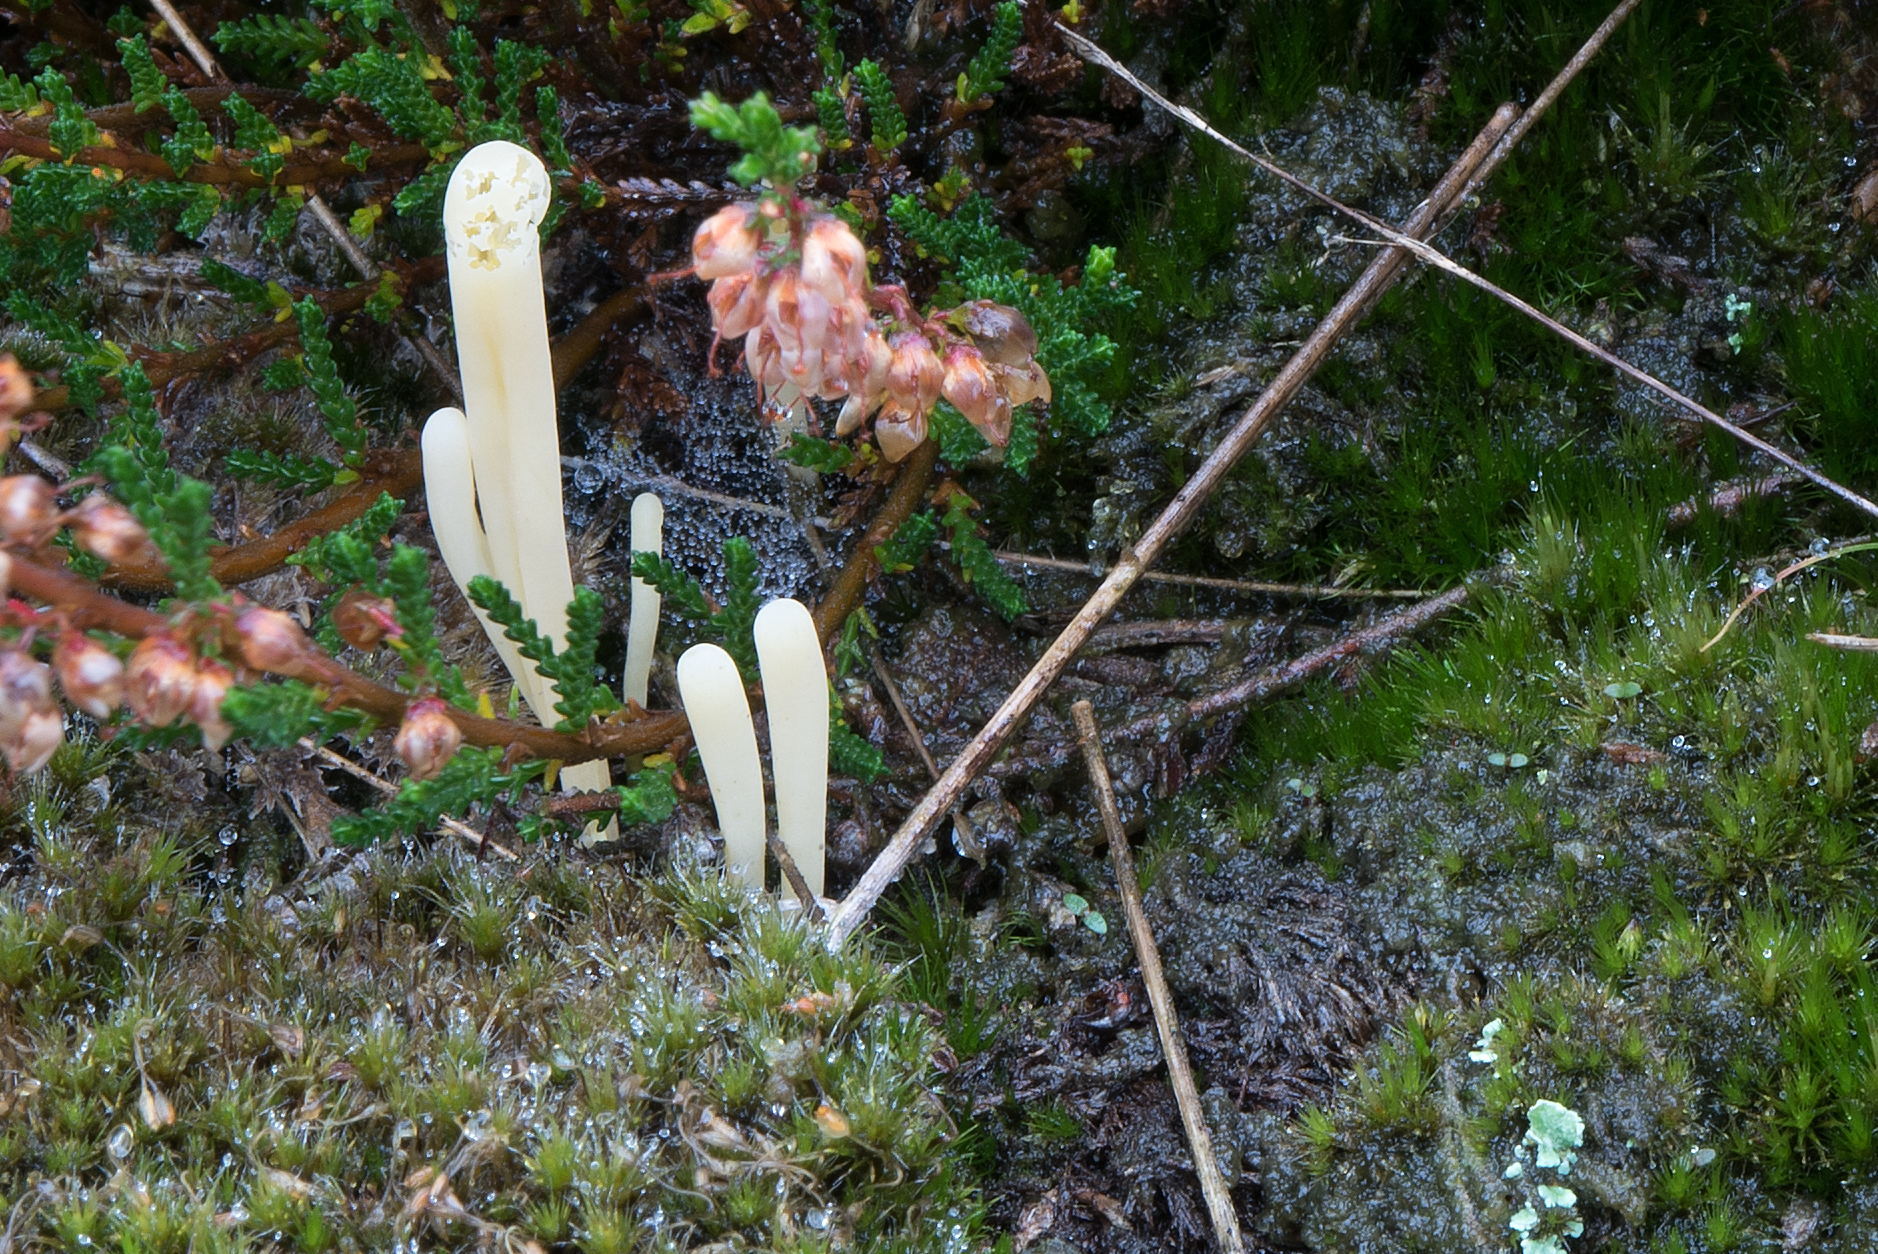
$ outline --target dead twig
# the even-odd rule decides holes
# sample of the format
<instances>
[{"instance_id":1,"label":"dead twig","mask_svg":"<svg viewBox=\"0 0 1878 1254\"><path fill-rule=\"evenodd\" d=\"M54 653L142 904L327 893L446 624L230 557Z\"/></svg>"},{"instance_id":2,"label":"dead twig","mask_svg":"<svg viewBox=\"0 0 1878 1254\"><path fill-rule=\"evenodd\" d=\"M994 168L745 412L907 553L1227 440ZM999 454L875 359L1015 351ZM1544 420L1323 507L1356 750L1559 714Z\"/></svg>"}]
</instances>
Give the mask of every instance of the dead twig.
<instances>
[{"instance_id":1,"label":"dead twig","mask_svg":"<svg viewBox=\"0 0 1878 1254\"><path fill-rule=\"evenodd\" d=\"M782 842L778 833L766 824L765 836L768 849L777 862L785 879L802 905L809 919L817 925L825 922L826 916L789 851Z\"/></svg>"},{"instance_id":2,"label":"dead twig","mask_svg":"<svg viewBox=\"0 0 1878 1254\"><path fill-rule=\"evenodd\" d=\"M859 604L868 581L877 566L875 550L888 541L897 529L924 503L932 483L939 454L938 441L930 438L914 450L902 464L889 496L858 541L825 596L812 612L818 636L824 642L835 638L850 612Z\"/></svg>"},{"instance_id":3,"label":"dead twig","mask_svg":"<svg viewBox=\"0 0 1878 1254\"><path fill-rule=\"evenodd\" d=\"M1850 553L1878 549L1878 543L1863 537L1828 548L1825 552L1812 554L1783 568L1764 583L1757 583L1728 616L1716 634L1702 646L1701 652L1705 653L1723 639L1742 615L1765 593L1777 587L1792 575L1830 559Z\"/></svg>"},{"instance_id":4,"label":"dead twig","mask_svg":"<svg viewBox=\"0 0 1878 1254\"><path fill-rule=\"evenodd\" d=\"M1852 651L1878 651L1878 638L1822 632L1813 632L1806 635L1808 640L1836 649Z\"/></svg>"},{"instance_id":5,"label":"dead twig","mask_svg":"<svg viewBox=\"0 0 1878 1254\"><path fill-rule=\"evenodd\" d=\"M227 80L211 55L182 16L168 0L150 0L151 6L161 17L203 73L212 80Z\"/></svg>"},{"instance_id":6,"label":"dead twig","mask_svg":"<svg viewBox=\"0 0 1878 1254\"><path fill-rule=\"evenodd\" d=\"M325 746L304 737L297 742L299 747L314 752L322 761L351 775L386 795L394 795L399 791L397 786ZM445 816L440 819L440 827L462 839L480 852L486 850L495 854L498 858L512 862L520 860L515 852L451 817Z\"/></svg>"},{"instance_id":7,"label":"dead twig","mask_svg":"<svg viewBox=\"0 0 1878 1254\"><path fill-rule=\"evenodd\" d=\"M1332 599L1416 599L1428 595L1420 590L1351 588L1323 585L1305 585L1248 581L1154 571L1147 571L1141 577L1148 582L1211 588L1241 593ZM998 550L993 555L1002 563L1082 574L1091 578L1100 578L1104 573L1088 564L1063 559Z\"/></svg>"},{"instance_id":8,"label":"dead twig","mask_svg":"<svg viewBox=\"0 0 1878 1254\"><path fill-rule=\"evenodd\" d=\"M1076 702L1071 710L1107 839L1128 929L1150 1001L1169 1076L1190 1147L1191 1154L1218 1243L1227 1254L1242 1254L1244 1244L1230 1190L1214 1154L1209 1130L1179 1028L1179 1021L1152 931L1146 919L1138 876L1108 771L1099 732L1091 704L1087 700Z\"/></svg>"},{"instance_id":9,"label":"dead twig","mask_svg":"<svg viewBox=\"0 0 1878 1254\"><path fill-rule=\"evenodd\" d=\"M1321 365L1344 334L1373 308L1407 265L1408 252L1393 249L1375 259L1138 540L1118 562L1087 602L904 822L835 913L831 937L837 945L854 932L935 825L1023 722L1096 628L1105 623L1125 595L1199 511L1229 473ZM1409 219L1411 234L1428 232L1516 117L1515 107L1504 104Z\"/></svg>"},{"instance_id":10,"label":"dead twig","mask_svg":"<svg viewBox=\"0 0 1878 1254\"><path fill-rule=\"evenodd\" d=\"M1118 76L1186 124L1287 185L1378 234L1379 241L1332 237L1330 242L1383 247L1407 253L1484 291L1612 368L1872 516L1878 518L1878 505L1831 479L1548 316L1534 306L1451 259L1411 232L1400 232L1368 214L1352 208L1222 134L1197 113L1166 99L1094 44L1059 24L1067 40L1085 57Z\"/></svg>"},{"instance_id":11,"label":"dead twig","mask_svg":"<svg viewBox=\"0 0 1878 1254\"><path fill-rule=\"evenodd\" d=\"M368 281L379 281L381 270L366 255L317 190L308 190L307 205L319 224L358 273ZM463 397L460 381L439 348L422 334L401 336L426 363L448 391L460 404Z\"/></svg>"}]
</instances>

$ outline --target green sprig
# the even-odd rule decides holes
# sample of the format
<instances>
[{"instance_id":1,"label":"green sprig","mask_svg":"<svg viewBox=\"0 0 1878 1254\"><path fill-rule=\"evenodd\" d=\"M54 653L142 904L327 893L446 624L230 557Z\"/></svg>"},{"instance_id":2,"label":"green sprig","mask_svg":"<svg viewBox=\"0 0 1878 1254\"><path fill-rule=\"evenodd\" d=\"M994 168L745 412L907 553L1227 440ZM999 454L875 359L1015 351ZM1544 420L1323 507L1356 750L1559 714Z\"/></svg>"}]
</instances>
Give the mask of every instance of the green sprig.
<instances>
[{"instance_id":1,"label":"green sprig","mask_svg":"<svg viewBox=\"0 0 1878 1254\"><path fill-rule=\"evenodd\" d=\"M744 156L730 167L730 175L745 187L764 181L777 188L788 186L813 170L821 146L812 127L786 127L764 93L758 92L734 108L708 91L691 103L690 114L693 125L723 142L733 143L744 149Z\"/></svg>"},{"instance_id":2,"label":"green sprig","mask_svg":"<svg viewBox=\"0 0 1878 1254\"><path fill-rule=\"evenodd\" d=\"M161 103L168 84L152 58L147 40L141 35L117 41L122 64L131 82L134 110L140 114Z\"/></svg>"},{"instance_id":3,"label":"green sprig","mask_svg":"<svg viewBox=\"0 0 1878 1254\"><path fill-rule=\"evenodd\" d=\"M881 153L888 153L907 140L908 134L906 121L890 81L882 68L872 60L864 60L855 69L855 83L868 108L871 130L871 143Z\"/></svg>"},{"instance_id":4,"label":"green sprig","mask_svg":"<svg viewBox=\"0 0 1878 1254\"><path fill-rule=\"evenodd\" d=\"M1003 88L1011 67L1012 58L1022 35L1022 11L1018 0L1006 0L995 9L991 36L958 79L957 92L961 103L971 105Z\"/></svg>"}]
</instances>

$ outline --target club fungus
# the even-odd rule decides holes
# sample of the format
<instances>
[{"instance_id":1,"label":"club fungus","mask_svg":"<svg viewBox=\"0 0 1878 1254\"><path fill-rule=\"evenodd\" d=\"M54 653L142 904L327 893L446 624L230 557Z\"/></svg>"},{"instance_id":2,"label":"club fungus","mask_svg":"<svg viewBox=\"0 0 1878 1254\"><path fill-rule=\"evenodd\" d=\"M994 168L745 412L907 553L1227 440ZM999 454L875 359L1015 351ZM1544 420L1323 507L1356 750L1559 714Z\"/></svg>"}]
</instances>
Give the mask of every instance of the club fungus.
<instances>
[{"instance_id":1,"label":"club fungus","mask_svg":"<svg viewBox=\"0 0 1878 1254\"><path fill-rule=\"evenodd\" d=\"M809 609L796 599L781 599L764 606L755 617L754 634L766 705L779 838L814 895L821 896L824 888L829 722L829 688L819 641Z\"/></svg>"},{"instance_id":2,"label":"club fungus","mask_svg":"<svg viewBox=\"0 0 1878 1254\"><path fill-rule=\"evenodd\" d=\"M690 729L709 782L723 840L725 867L732 878L751 889L763 888L765 836L764 794L754 729L742 679L730 654L715 644L698 644L685 651L677 665L677 678Z\"/></svg>"},{"instance_id":3,"label":"club fungus","mask_svg":"<svg viewBox=\"0 0 1878 1254\"><path fill-rule=\"evenodd\" d=\"M440 550L459 587L483 573L506 585L546 638L563 647L573 586L564 530L556 404L540 264L538 227L549 207L549 184L544 164L526 149L505 141L490 141L471 150L457 166L448 184L443 217L464 410L440 409L427 423L423 440L427 494ZM554 701L548 680L527 663L486 617L482 624L539 720L554 724ZM611 781L604 761L567 768L560 777L567 788L600 789Z\"/></svg>"}]
</instances>

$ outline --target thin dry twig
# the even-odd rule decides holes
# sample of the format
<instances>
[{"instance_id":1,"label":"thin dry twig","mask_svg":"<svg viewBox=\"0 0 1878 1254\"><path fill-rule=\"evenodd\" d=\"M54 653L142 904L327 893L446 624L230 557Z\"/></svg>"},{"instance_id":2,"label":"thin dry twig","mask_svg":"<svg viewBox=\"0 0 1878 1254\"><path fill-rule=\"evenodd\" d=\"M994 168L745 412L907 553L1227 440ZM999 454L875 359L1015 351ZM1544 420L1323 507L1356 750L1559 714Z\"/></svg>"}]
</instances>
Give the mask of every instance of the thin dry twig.
<instances>
[{"instance_id":1,"label":"thin dry twig","mask_svg":"<svg viewBox=\"0 0 1878 1254\"><path fill-rule=\"evenodd\" d=\"M938 821L1015 732L1096 628L1109 619L1119 602L1192 519L1233 468L1322 364L1341 337L1372 309L1405 268L1409 253L1392 249L1375 259L1132 547L1128 549L1087 602L908 817L837 910L830 930L837 945L853 933ZM1408 220L1411 233L1429 232L1517 115L1514 106L1503 105Z\"/></svg>"},{"instance_id":2,"label":"thin dry twig","mask_svg":"<svg viewBox=\"0 0 1878 1254\"><path fill-rule=\"evenodd\" d=\"M817 899L807 883L793 857L781 840L778 832L766 824L765 836L768 849L777 861L785 880L796 895L809 919L818 925L824 922L826 917Z\"/></svg>"},{"instance_id":3,"label":"thin dry twig","mask_svg":"<svg viewBox=\"0 0 1878 1254\"><path fill-rule=\"evenodd\" d=\"M1833 648L1851 651L1878 651L1878 638L1822 632L1811 632L1805 637L1809 640Z\"/></svg>"},{"instance_id":4,"label":"thin dry twig","mask_svg":"<svg viewBox=\"0 0 1878 1254\"><path fill-rule=\"evenodd\" d=\"M1705 643L1700 651L1705 653L1723 639L1742 615L1765 593L1777 587L1792 575L1830 559L1850 553L1878 549L1878 542L1872 542L1863 536L1811 555L1792 564L1778 572L1765 584L1757 584L1729 615L1713 638Z\"/></svg>"},{"instance_id":5,"label":"thin dry twig","mask_svg":"<svg viewBox=\"0 0 1878 1254\"><path fill-rule=\"evenodd\" d=\"M397 786L323 745L303 736L298 742L299 747L312 751L329 765L344 771L386 795L394 795L399 791ZM440 827L461 838L479 851L487 850L501 859L512 862L520 860L515 852L451 817L445 816L440 819Z\"/></svg>"},{"instance_id":6,"label":"thin dry twig","mask_svg":"<svg viewBox=\"0 0 1878 1254\"><path fill-rule=\"evenodd\" d=\"M381 271L366 255L317 190L308 189L307 204L319 224L354 268L368 281L378 281ZM463 397L460 381L439 348L424 335L400 335L415 350L454 398L461 404Z\"/></svg>"},{"instance_id":7,"label":"thin dry twig","mask_svg":"<svg viewBox=\"0 0 1878 1254\"><path fill-rule=\"evenodd\" d=\"M1166 99L1094 44L1059 24L1059 28L1082 56L1124 79L1145 97L1156 102L1184 124L1207 136L1282 182L1378 234L1380 241L1332 237L1330 242L1397 248L1482 290L1633 380L1872 516L1878 518L1878 505L1840 484L1567 327L1515 295L1456 262L1412 234L1398 231L1372 216L1339 201L1219 132L1197 113Z\"/></svg>"},{"instance_id":8,"label":"thin dry twig","mask_svg":"<svg viewBox=\"0 0 1878 1254\"><path fill-rule=\"evenodd\" d=\"M1087 700L1075 702L1072 713L1108 843L1127 924L1153 1012L1168 1072L1217 1241L1226 1254L1242 1254L1244 1244L1228 1183L1219 1169L1200 1097L1179 1030L1179 1021L1153 934L1147 920L1132 853L1118 808L1092 706Z\"/></svg>"},{"instance_id":9,"label":"thin dry twig","mask_svg":"<svg viewBox=\"0 0 1878 1254\"><path fill-rule=\"evenodd\" d=\"M152 8L158 13L204 74L212 80L227 80L215 60L185 20L168 0L150 0Z\"/></svg>"},{"instance_id":10,"label":"thin dry twig","mask_svg":"<svg viewBox=\"0 0 1878 1254\"><path fill-rule=\"evenodd\" d=\"M1428 595L1420 590L1351 588L1326 585L1305 585L1249 581L1152 571L1146 571L1141 578L1149 582L1202 587L1242 593L1329 599L1418 599ZM1099 579L1105 573L1086 564L1063 559L994 549L994 557L1007 564L1076 573Z\"/></svg>"}]
</instances>

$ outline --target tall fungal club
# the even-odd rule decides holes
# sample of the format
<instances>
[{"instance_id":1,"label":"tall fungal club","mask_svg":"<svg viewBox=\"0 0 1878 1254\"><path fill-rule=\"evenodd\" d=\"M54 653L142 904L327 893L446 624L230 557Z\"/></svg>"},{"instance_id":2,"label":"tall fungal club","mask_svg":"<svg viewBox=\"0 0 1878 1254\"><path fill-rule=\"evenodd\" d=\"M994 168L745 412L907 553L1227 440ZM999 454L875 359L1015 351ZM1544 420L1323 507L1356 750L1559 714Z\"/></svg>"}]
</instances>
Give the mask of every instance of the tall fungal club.
<instances>
[{"instance_id":1,"label":"tall fungal club","mask_svg":"<svg viewBox=\"0 0 1878 1254\"><path fill-rule=\"evenodd\" d=\"M459 162L447 186L443 218L464 410L440 409L426 424L423 440L427 495L441 553L460 588L482 573L503 583L556 648L566 646L566 608L574 595L564 527L556 404L540 265L538 228L550 205L550 184L542 161L517 144L495 140L475 147ZM486 617L483 626L537 717L546 726L555 725L554 698L549 680L525 661ZM569 788L600 789L610 784L609 767L602 761L566 768L560 778Z\"/></svg>"}]
</instances>

